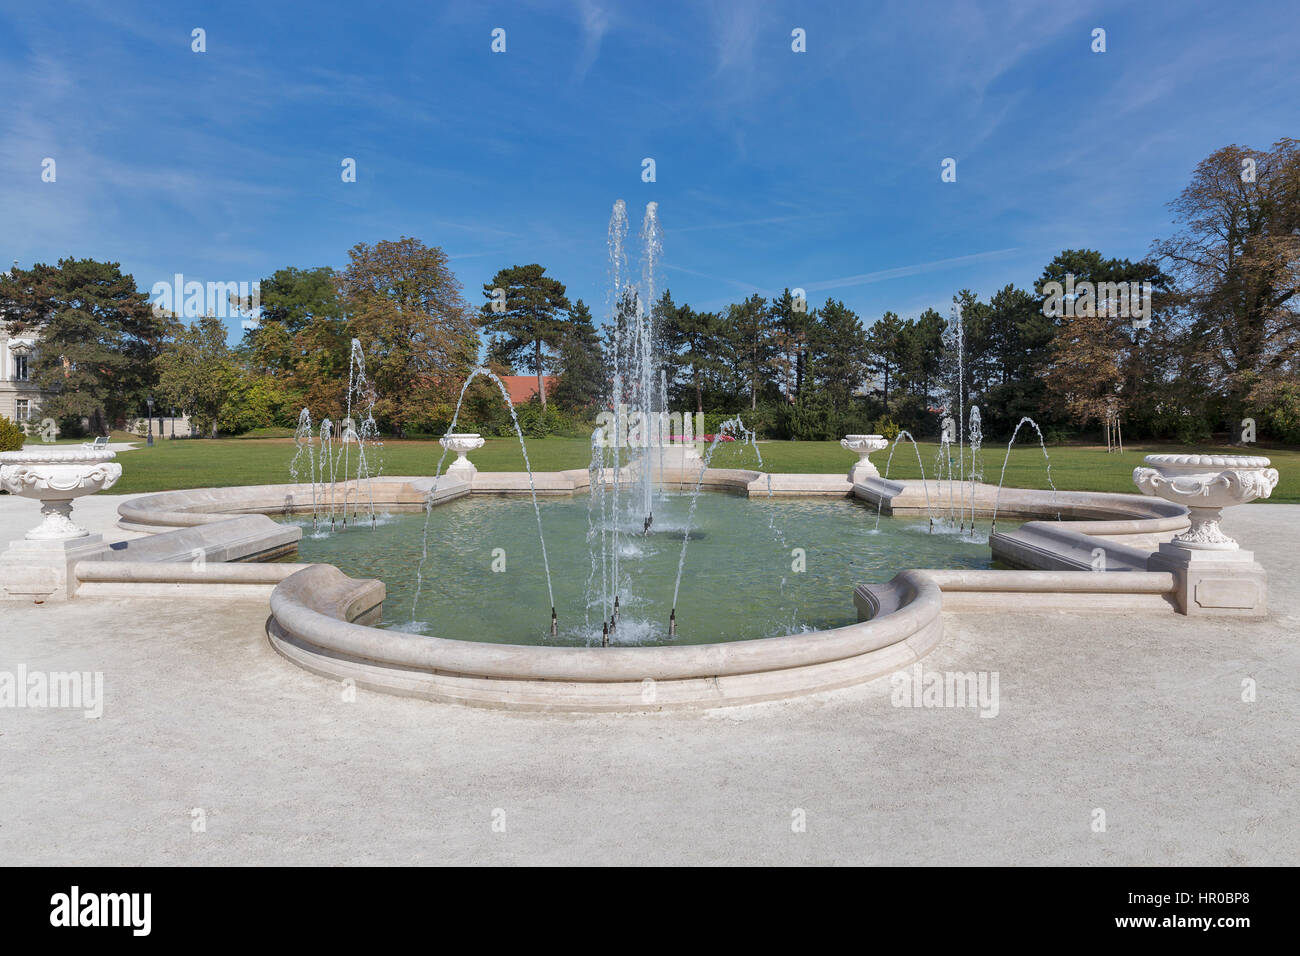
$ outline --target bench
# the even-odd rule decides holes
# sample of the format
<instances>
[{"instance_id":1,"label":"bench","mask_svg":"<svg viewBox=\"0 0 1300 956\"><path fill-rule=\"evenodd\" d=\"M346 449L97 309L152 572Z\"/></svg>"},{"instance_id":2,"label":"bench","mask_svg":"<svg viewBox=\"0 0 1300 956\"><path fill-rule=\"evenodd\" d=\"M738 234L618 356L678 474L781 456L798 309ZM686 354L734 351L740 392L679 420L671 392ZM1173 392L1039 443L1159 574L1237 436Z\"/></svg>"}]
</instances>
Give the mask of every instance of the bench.
<instances>
[{"instance_id":1,"label":"bench","mask_svg":"<svg viewBox=\"0 0 1300 956\"><path fill-rule=\"evenodd\" d=\"M110 439L106 436L99 436L89 443L83 443L83 447L92 450L106 450Z\"/></svg>"}]
</instances>

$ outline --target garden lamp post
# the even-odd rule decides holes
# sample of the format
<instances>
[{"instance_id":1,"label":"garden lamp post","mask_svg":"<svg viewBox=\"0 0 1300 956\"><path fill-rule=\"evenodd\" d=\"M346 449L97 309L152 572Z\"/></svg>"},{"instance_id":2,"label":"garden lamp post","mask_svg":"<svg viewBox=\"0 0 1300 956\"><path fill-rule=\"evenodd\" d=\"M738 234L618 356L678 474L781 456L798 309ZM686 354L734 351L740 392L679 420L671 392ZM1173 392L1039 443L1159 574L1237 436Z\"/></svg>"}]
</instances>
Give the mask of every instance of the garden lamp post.
<instances>
[{"instance_id":1,"label":"garden lamp post","mask_svg":"<svg viewBox=\"0 0 1300 956\"><path fill-rule=\"evenodd\" d=\"M154 443L152 424L153 409L154 401L150 394L146 399L148 410L148 422L147 447L153 447Z\"/></svg>"}]
</instances>

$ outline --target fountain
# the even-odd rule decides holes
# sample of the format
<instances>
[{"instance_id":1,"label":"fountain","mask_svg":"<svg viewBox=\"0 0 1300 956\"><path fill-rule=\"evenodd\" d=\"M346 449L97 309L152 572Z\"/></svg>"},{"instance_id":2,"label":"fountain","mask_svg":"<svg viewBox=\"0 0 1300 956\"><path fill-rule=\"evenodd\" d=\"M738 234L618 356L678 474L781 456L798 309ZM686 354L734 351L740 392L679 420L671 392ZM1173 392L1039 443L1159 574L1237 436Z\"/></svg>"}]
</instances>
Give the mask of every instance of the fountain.
<instances>
[{"instance_id":1,"label":"fountain","mask_svg":"<svg viewBox=\"0 0 1300 956\"><path fill-rule=\"evenodd\" d=\"M373 412L377 397L367 377L364 349L358 339L352 338L347 389L344 397L345 417L337 423L326 417L321 420L318 431L319 457L313 446L311 413L308 408L301 409L294 436L296 450L289 466L290 477L295 484L299 483L302 464L306 460L311 488L313 529L319 529L322 506L327 502L330 531L336 530L338 521L347 528L349 495L352 500L352 517L357 518L363 481L368 499L367 515L371 528L376 524L372 471L367 452L381 446L379 430ZM351 449L355 444L357 451L356 473L350 488L348 475L351 470ZM354 402L364 402L364 417L358 427L353 414ZM344 478L340 502L335 498L339 474Z\"/></svg>"}]
</instances>

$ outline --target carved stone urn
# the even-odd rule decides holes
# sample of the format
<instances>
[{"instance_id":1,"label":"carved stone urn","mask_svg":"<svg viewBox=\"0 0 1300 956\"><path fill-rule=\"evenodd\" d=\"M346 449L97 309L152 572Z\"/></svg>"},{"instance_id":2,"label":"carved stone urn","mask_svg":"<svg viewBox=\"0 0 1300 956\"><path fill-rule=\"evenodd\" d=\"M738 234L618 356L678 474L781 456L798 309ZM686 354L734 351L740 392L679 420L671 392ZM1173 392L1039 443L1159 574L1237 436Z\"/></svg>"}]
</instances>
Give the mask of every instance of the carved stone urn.
<instances>
[{"instance_id":1,"label":"carved stone urn","mask_svg":"<svg viewBox=\"0 0 1300 956\"><path fill-rule=\"evenodd\" d=\"M1239 544L1221 530L1219 523L1223 508L1269 497L1279 478L1277 470L1271 467L1268 457L1241 456L1156 454L1145 456L1146 467L1134 468L1133 480L1142 493L1186 506L1190 513L1191 528L1173 538L1172 544L1185 549L1213 551L1237 551Z\"/></svg>"},{"instance_id":2,"label":"carved stone urn","mask_svg":"<svg viewBox=\"0 0 1300 956\"><path fill-rule=\"evenodd\" d=\"M0 487L11 494L40 500L45 521L24 535L30 541L57 541L88 537L90 533L73 522L70 516L74 499L111 488L121 476L122 468L115 461L114 451L78 448L38 447L0 453Z\"/></svg>"},{"instance_id":3,"label":"carved stone urn","mask_svg":"<svg viewBox=\"0 0 1300 956\"><path fill-rule=\"evenodd\" d=\"M438 440L445 449L457 452L458 458L448 468L446 473L448 477L464 480L470 480L477 473L477 469L467 457L468 452L479 449L485 444L485 440L477 433L448 433Z\"/></svg>"},{"instance_id":4,"label":"carved stone urn","mask_svg":"<svg viewBox=\"0 0 1300 956\"><path fill-rule=\"evenodd\" d=\"M880 435L871 435L849 434L840 443L844 449L855 452L859 455L859 461L850 468L847 477L850 482L856 484L872 477L879 477L879 471L869 459L870 454L888 447L889 441Z\"/></svg>"}]
</instances>

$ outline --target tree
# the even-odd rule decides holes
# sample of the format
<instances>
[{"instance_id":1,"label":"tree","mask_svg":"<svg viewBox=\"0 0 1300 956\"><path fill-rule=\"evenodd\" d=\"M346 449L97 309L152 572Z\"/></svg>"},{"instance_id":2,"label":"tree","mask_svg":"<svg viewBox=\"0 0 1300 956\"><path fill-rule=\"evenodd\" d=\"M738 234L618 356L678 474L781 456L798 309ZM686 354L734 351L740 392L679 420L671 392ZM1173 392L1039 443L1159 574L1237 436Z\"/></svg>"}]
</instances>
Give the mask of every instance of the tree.
<instances>
[{"instance_id":1,"label":"tree","mask_svg":"<svg viewBox=\"0 0 1300 956\"><path fill-rule=\"evenodd\" d=\"M896 313L888 310L868 331L865 338L867 369L871 374L880 376L882 383L882 394L885 411L889 411L891 378L896 382L902 364L904 324Z\"/></svg>"},{"instance_id":2,"label":"tree","mask_svg":"<svg viewBox=\"0 0 1300 956\"><path fill-rule=\"evenodd\" d=\"M502 353L513 364L521 364L536 374L541 404L545 407L547 399L543 378L550 352L558 347L566 329L560 314L570 308L564 284L546 275L544 267L536 263L499 270L491 282L482 287L487 300L481 308L480 326L488 333L502 335ZM500 299L497 289L504 290L504 304Z\"/></svg>"},{"instance_id":3,"label":"tree","mask_svg":"<svg viewBox=\"0 0 1300 956\"><path fill-rule=\"evenodd\" d=\"M1123 377L1114 319L1094 312L1067 316L1062 318L1052 345L1052 360L1046 375L1048 389L1062 400L1070 417L1080 424L1106 420L1113 415L1122 414L1130 397L1122 392Z\"/></svg>"},{"instance_id":4,"label":"tree","mask_svg":"<svg viewBox=\"0 0 1300 956\"><path fill-rule=\"evenodd\" d=\"M311 355L324 343L321 331L328 329L332 339L343 338L344 314L332 268L326 266L307 269L288 267L280 269L259 282L260 305L258 324L246 331L240 349L252 367L263 371L298 376L302 359ZM251 309L251 302L243 302L241 306Z\"/></svg>"},{"instance_id":5,"label":"tree","mask_svg":"<svg viewBox=\"0 0 1300 956\"><path fill-rule=\"evenodd\" d=\"M155 382L154 362L164 331L164 318L153 310L146 295L138 291L133 277L121 272L119 263L70 258L60 260L56 268L40 263L25 271L16 267L0 281L0 313L13 334L34 330L40 337L31 378L38 386L52 393L43 404L45 414L65 422L86 419L92 431L102 434L140 408Z\"/></svg>"},{"instance_id":6,"label":"tree","mask_svg":"<svg viewBox=\"0 0 1300 956\"><path fill-rule=\"evenodd\" d=\"M939 368L943 349L941 336L947 321L934 309L927 309L914 321L910 320L905 324L901 334L900 382L913 394L928 403L932 396L932 388L939 376Z\"/></svg>"},{"instance_id":7,"label":"tree","mask_svg":"<svg viewBox=\"0 0 1300 956\"><path fill-rule=\"evenodd\" d=\"M749 392L751 410L757 409L758 395L768 380L765 375L774 352L774 345L771 334L771 319L763 296L754 294L738 304L730 305L724 321L724 330L730 349L734 373L745 391Z\"/></svg>"},{"instance_id":8,"label":"tree","mask_svg":"<svg viewBox=\"0 0 1300 956\"><path fill-rule=\"evenodd\" d=\"M1041 301L1028 292L1008 284L989 299L987 318L987 333L990 364L986 386L979 398L985 434L1009 434L1020 419L1026 416L1036 416L1040 424L1047 422L1043 412L1047 409L1045 375L1052 356L1050 345L1056 332L1055 321L1043 314Z\"/></svg>"},{"instance_id":9,"label":"tree","mask_svg":"<svg viewBox=\"0 0 1300 956\"><path fill-rule=\"evenodd\" d=\"M293 407L309 406L317 417L341 415L345 405L344 396L350 353L350 338L332 267L303 268L285 267L260 281L259 322L247 331L236 349L237 357L247 370L246 393L255 398L270 394ZM251 300L238 303L246 311L251 311ZM254 414L249 420L263 420L267 416Z\"/></svg>"},{"instance_id":10,"label":"tree","mask_svg":"<svg viewBox=\"0 0 1300 956\"><path fill-rule=\"evenodd\" d=\"M807 341L812 319L804 300L797 299L787 287L781 297L772 300L769 311L773 340L773 362L782 391L787 401L795 401L800 394L804 381Z\"/></svg>"},{"instance_id":11,"label":"tree","mask_svg":"<svg viewBox=\"0 0 1300 956\"><path fill-rule=\"evenodd\" d=\"M704 410L704 391L707 380L719 371L718 348L722 322L717 313L697 312L685 304L674 309L668 318L665 329L666 339L675 358L687 375L695 400L696 411L701 414Z\"/></svg>"},{"instance_id":12,"label":"tree","mask_svg":"<svg viewBox=\"0 0 1300 956\"><path fill-rule=\"evenodd\" d=\"M600 343L589 309L579 298L571 308L559 348L560 379L554 391L554 400L563 407L574 409L588 408L605 397L608 387L605 367L602 358Z\"/></svg>"},{"instance_id":13,"label":"tree","mask_svg":"<svg viewBox=\"0 0 1300 956\"><path fill-rule=\"evenodd\" d=\"M1045 268L1036 286L1042 314L1054 311L1045 297L1046 284L1054 282L1068 288L1071 276L1076 289L1089 282L1090 291L1060 303L1062 315L1056 316L1049 363L1041 368L1049 395L1061 399L1067 415L1082 425L1136 408L1156 406L1151 392L1157 385L1149 358L1153 341L1158 343L1164 332L1161 308L1167 280L1155 262L1105 257L1096 250L1074 249L1061 251ZM1151 327L1122 315L1116 290L1127 289L1131 294L1142 288L1144 283L1151 283ZM1096 378L1091 381L1079 370L1088 368Z\"/></svg>"},{"instance_id":14,"label":"tree","mask_svg":"<svg viewBox=\"0 0 1300 956\"><path fill-rule=\"evenodd\" d=\"M227 345L225 324L217 317L207 316L188 326L177 325L173 340L166 345L155 361L158 372L158 389L162 398L168 403L187 410L200 430L208 430L212 438L217 437L219 422L239 382L239 370L232 351Z\"/></svg>"},{"instance_id":15,"label":"tree","mask_svg":"<svg viewBox=\"0 0 1300 956\"><path fill-rule=\"evenodd\" d=\"M1293 372L1300 355L1300 141L1284 138L1266 152L1231 145L1216 151L1199 164L1188 187L1170 205L1181 230L1152 248L1176 283L1178 295L1175 303L1188 348L1196 353L1196 359L1226 384L1226 392L1239 409L1252 382L1251 373L1269 376L1289 367Z\"/></svg>"},{"instance_id":16,"label":"tree","mask_svg":"<svg viewBox=\"0 0 1300 956\"><path fill-rule=\"evenodd\" d=\"M813 384L828 400L830 409L838 415L843 415L849 411L855 391L863 384L867 371L865 335L859 317L842 302L828 298L825 304L818 310L808 332L807 350L809 373Z\"/></svg>"},{"instance_id":17,"label":"tree","mask_svg":"<svg viewBox=\"0 0 1300 956\"><path fill-rule=\"evenodd\" d=\"M348 319L349 331L364 343L369 376L378 396L374 415L400 431L441 420L477 359L478 335L470 310L444 251L407 236L398 240L356 245L350 250L348 267L335 279Z\"/></svg>"}]
</instances>

